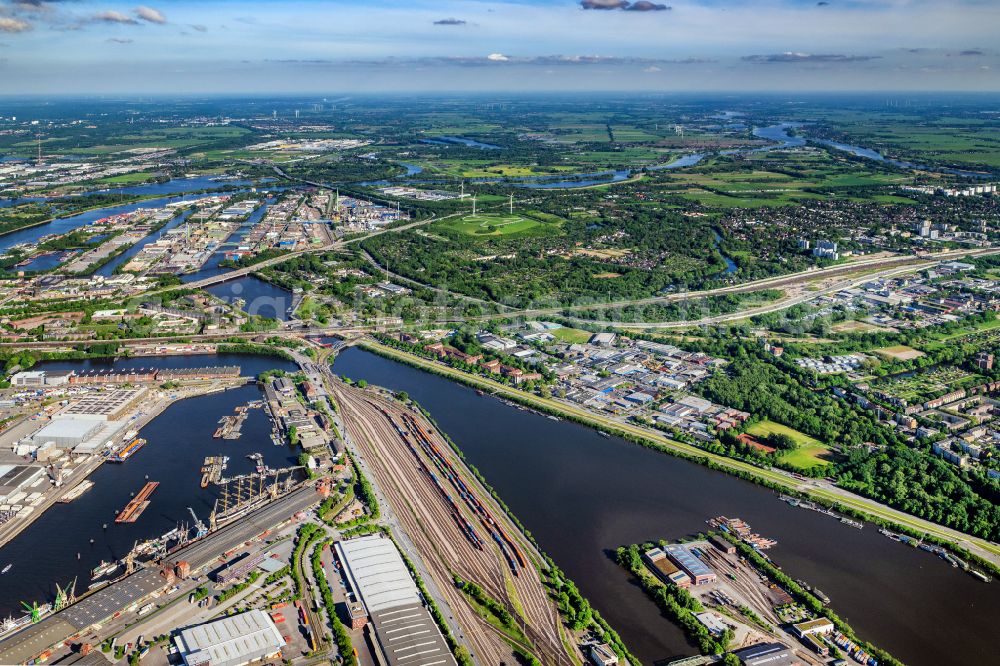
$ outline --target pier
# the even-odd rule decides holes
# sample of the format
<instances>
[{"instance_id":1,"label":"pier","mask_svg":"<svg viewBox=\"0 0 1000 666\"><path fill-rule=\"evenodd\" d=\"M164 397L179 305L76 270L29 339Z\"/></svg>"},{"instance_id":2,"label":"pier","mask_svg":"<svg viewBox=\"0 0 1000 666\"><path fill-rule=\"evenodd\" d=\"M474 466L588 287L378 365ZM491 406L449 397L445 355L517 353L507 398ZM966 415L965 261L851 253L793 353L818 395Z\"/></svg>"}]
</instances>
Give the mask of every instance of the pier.
<instances>
[{"instance_id":1,"label":"pier","mask_svg":"<svg viewBox=\"0 0 1000 666\"><path fill-rule=\"evenodd\" d=\"M201 471L203 475L200 484L201 488L205 488L211 483L219 483L225 470L229 460L228 456L210 456L205 458Z\"/></svg>"},{"instance_id":2,"label":"pier","mask_svg":"<svg viewBox=\"0 0 1000 666\"><path fill-rule=\"evenodd\" d=\"M132 499L115 519L115 523L133 523L144 511L148 506L150 502L148 499L154 490L158 487L159 482L151 482L146 483L139 493Z\"/></svg>"}]
</instances>

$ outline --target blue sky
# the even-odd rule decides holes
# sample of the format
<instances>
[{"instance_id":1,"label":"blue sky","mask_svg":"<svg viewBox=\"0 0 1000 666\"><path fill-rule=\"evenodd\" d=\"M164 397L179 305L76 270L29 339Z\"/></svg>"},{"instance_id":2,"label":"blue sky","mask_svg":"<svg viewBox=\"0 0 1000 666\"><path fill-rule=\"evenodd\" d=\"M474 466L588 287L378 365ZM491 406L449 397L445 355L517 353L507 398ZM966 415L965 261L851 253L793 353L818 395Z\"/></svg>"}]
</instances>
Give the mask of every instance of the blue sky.
<instances>
[{"instance_id":1,"label":"blue sky","mask_svg":"<svg viewBox=\"0 0 1000 666\"><path fill-rule=\"evenodd\" d=\"M450 0L438 1L354 0L318 1L162 0L149 3L83 0L0 0L0 93L103 92L299 92L483 90L1000 90L1000 1L978 0Z\"/></svg>"}]
</instances>

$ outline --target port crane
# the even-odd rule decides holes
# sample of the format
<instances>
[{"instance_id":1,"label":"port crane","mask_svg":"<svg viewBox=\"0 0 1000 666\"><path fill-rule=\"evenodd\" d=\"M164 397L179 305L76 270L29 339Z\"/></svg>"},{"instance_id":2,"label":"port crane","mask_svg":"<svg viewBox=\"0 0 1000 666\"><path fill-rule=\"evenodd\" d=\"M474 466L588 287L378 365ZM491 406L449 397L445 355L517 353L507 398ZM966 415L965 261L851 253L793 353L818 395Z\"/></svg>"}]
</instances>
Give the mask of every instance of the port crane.
<instances>
[{"instance_id":1,"label":"port crane","mask_svg":"<svg viewBox=\"0 0 1000 666\"><path fill-rule=\"evenodd\" d=\"M66 588L62 588L56 583L56 598L54 604L54 610L58 611L76 602L75 589L77 580L75 577L72 582Z\"/></svg>"},{"instance_id":2,"label":"port crane","mask_svg":"<svg viewBox=\"0 0 1000 666\"><path fill-rule=\"evenodd\" d=\"M208 533L208 530L205 525L198 517L192 507L187 507L194 520L195 538L200 538Z\"/></svg>"},{"instance_id":3,"label":"port crane","mask_svg":"<svg viewBox=\"0 0 1000 666\"><path fill-rule=\"evenodd\" d=\"M30 605L22 601L21 603L24 608L30 612L31 616L31 621L33 624L38 622L40 618L41 610L36 602L34 602Z\"/></svg>"}]
</instances>

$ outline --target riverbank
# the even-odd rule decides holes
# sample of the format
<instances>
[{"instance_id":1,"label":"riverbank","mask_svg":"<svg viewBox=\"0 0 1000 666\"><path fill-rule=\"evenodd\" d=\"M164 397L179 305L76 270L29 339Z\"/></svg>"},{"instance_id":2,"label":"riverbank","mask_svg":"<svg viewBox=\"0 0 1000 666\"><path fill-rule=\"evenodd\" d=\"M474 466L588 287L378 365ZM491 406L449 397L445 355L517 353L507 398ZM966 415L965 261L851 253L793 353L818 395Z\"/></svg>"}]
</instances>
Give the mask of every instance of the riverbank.
<instances>
[{"instance_id":1,"label":"riverbank","mask_svg":"<svg viewBox=\"0 0 1000 666\"><path fill-rule=\"evenodd\" d=\"M361 348L479 389L484 389L494 394L545 413L568 419L646 447L683 458L778 491L809 498L828 506L836 506L842 511L855 517L921 537L932 539L965 557L969 557L995 574L1000 574L1000 546L912 516L862 497L853 495L821 480L800 480L789 473L763 468L712 453L669 438L657 431L614 420L550 398L543 398L484 377L469 374L456 369L388 346L367 338L357 344Z\"/></svg>"},{"instance_id":2,"label":"riverbank","mask_svg":"<svg viewBox=\"0 0 1000 666\"><path fill-rule=\"evenodd\" d=\"M513 402L396 360L353 347L337 355L333 372L407 394L427 409L530 532L616 630L644 665L695 654L696 648L614 562L614 549L624 543L640 543L655 534L675 540L704 530L707 516L741 516L763 534L780 542L773 554L788 574L823 589L832 599L832 608L854 626L861 636L882 646L911 666L985 662L1000 643L990 632L989 621L1000 612L1000 600L992 587L916 548L900 547L869 526L860 530L817 513L790 506L765 487L613 436L602 436L595 428L544 416L538 409L520 408Z\"/></svg>"}]
</instances>

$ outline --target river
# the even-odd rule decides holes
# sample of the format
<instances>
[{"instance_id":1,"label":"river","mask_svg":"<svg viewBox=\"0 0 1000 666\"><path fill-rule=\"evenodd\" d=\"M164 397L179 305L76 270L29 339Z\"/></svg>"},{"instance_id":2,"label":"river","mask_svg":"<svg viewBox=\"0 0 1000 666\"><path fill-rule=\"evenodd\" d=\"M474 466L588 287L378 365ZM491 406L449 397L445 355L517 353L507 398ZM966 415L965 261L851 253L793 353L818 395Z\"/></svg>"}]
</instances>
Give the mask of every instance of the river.
<instances>
[{"instance_id":1,"label":"river","mask_svg":"<svg viewBox=\"0 0 1000 666\"><path fill-rule=\"evenodd\" d=\"M241 299L243 303L241 309L248 314L286 321L290 318L290 310L294 302L294 297L289 291L251 275L208 286L205 290L231 304L237 299Z\"/></svg>"},{"instance_id":2,"label":"river","mask_svg":"<svg viewBox=\"0 0 1000 666\"><path fill-rule=\"evenodd\" d=\"M265 215L269 207L276 201L276 197L268 197L259 207L255 209L233 234L219 247L202 267L198 271L182 275L181 280L185 283L219 275L231 269L220 267L219 263L225 259L225 255L228 250L237 248L252 229Z\"/></svg>"},{"instance_id":3,"label":"river","mask_svg":"<svg viewBox=\"0 0 1000 666\"><path fill-rule=\"evenodd\" d=\"M240 440L213 439L220 417L234 413L235 407L263 396L258 387L251 385L229 391L175 402L140 432L149 443L122 465L104 464L88 477L96 485L69 504L56 504L0 551L0 563L14 565L3 577L0 598L0 618L24 614L19 602L52 601L56 583L63 587L77 577L77 592L85 592L90 582L89 572L102 560L122 557L137 540L149 539L173 529L179 521L193 522L187 506L206 522L217 494L213 488L200 489L200 471L205 455L229 455L228 475L249 473L254 465L246 456L259 451L270 467L283 467L296 462L298 453L286 447L275 447L270 439L271 424L262 410L250 410ZM226 354L218 355L150 357L109 361L91 360L42 363L37 367L50 369L147 368L199 367L209 365L241 365L243 376L253 376L270 368L296 369L292 363L277 358L251 355ZM132 524L114 524L115 516L145 483L147 479L161 483L152 495L150 507Z\"/></svg>"},{"instance_id":4,"label":"river","mask_svg":"<svg viewBox=\"0 0 1000 666\"><path fill-rule=\"evenodd\" d=\"M920 170L977 178L989 178L992 174L945 167L933 167L887 157L875 150L845 143L824 139L814 139L808 140L860 157L889 164L903 169ZM807 144L806 138L788 133L788 129L800 128L804 124L791 122L753 129L754 136L779 142L778 146L768 146L756 149L750 152L765 152L771 150L798 147ZM738 151L724 151L728 152L740 152Z\"/></svg>"},{"instance_id":5,"label":"river","mask_svg":"<svg viewBox=\"0 0 1000 666\"><path fill-rule=\"evenodd\" d=\"M252 184L252 181L235 179L220 179L216 176L196 176L198 177L172 179L168 181L129 186L103 188L65 196L81 197L99 193L114 193L126 196L171 195L206 190L212 190L227 187L243 187ZM13 199L0 199L0 208L8 207L24 203L46 201L48 197L29 196Z\"/></svg>"},{"instance_id":6,"label":"river","mask_svg":"<svg viewBox=\"0 0 1000 666\"><path fill-rule=\"evenodd\" d=\"M624 639L629 648L646 663L695 652L677 628L664 617L609 556L617 546L647 540L674 539L706 529L705 520L719 514L746 519L757 532L780 541L769 553L790 576L815 584L833 599L832 607L864 637L887 649L910 666L995 662L1000 636L994 629L995 618L1000 617L1000 598L995 588L947 566L941 559L885 539L870 525L860 531L813 512L787 506L771 492L754 484L572 424L525 412L434 375L352 348L337 356L334 372L396 390L403 390L428 409L541 544Z\"/></svg>"},{"instance_id":7,"label":"river","mask_svg":"<svg viewBox=\"0 0 1000 666\"><path fill-rule=\"evenodd\" d=\"M140 208L161 208L172 202L194 200L204 195L190 194L190 195L166 197L119 205L104 207L57 219L51 222L11 232L0 236L0 252L6 252L12 247L19 244L37 241L44 236L55 234L64 234L100 219L114 215L131 212Z\"/></svg>"}]
</instances>

